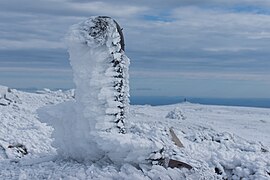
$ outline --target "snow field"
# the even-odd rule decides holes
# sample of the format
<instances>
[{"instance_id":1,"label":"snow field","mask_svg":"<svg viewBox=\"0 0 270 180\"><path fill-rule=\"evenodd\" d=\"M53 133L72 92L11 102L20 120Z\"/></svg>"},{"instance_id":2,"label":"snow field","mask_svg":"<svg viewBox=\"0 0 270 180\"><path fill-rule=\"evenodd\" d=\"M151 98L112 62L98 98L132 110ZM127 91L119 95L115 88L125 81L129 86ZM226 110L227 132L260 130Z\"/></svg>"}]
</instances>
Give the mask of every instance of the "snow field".
<instances>
[{"instance_id":1,"label":"snow field","mask_svg":"<svg viewBox=\"0 0 270 180\"><path fill-rule=\"evenodd\" d=\"M269 118L270 110L261 108L228 107L224 106L211 106L187 103L165 106L131 106L129 121L130 134L136 135L136 139L142 139L142 141L136 141L139 145L136 150L140 154L139 150L146 145L145 138L155 144L155 147L165 147L164 156L170 157L187 163L195 167L191 170L174 168L173 169L147 163L131 164L132 163L115 164L108 158L104 157L98 161L90 161L78 162L71 159L64 160L57 155L55 150L52 146L52 127L40 122L36 113L36 109L51 104L58 104L62 102L73 103L73 99L74 93L68 92L54 92L46 91L38 94L19 92L21 91L11 90L20 101L6 106L0 106L1 119L0 132L0 179L111 179L220 179L224 178L233 179L269 179L270 160L269 153L269 142L270 136L269 132L265 133L269 127L270 122ZM25 145L29 153L23 156L7 146L15 143L21 143ZM176 134L183 144L184 148L177 147L171 140L169 132L172 126ZM178 114L182 114L187 119L169 118L165 117L172 112ZM134 138L128 138L122 143L129 143L128 141ZM246 132L250 132L250 128L254 128L248 136Z\"/></svg>"}]
</instances>

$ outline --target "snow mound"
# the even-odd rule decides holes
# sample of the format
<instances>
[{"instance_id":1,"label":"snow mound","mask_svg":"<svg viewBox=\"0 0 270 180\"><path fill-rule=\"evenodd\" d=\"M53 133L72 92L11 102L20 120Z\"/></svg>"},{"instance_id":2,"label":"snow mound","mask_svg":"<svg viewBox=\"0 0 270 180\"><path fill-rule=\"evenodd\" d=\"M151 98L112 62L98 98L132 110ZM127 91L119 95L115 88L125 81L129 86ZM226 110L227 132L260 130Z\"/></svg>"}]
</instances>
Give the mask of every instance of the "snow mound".
<instances>
[{"instance_id":1,"label":"snow mound","mask_svg":"<svg viewBox=\"0 0 270 180\"><path fill-rule=\"evenodd\" d=\"M185 120L186 118L183 114L181 110L177 107L178 108L176 108L168 113L166 116L166 118L172 119Z\"/></svg>"}]
</instances>

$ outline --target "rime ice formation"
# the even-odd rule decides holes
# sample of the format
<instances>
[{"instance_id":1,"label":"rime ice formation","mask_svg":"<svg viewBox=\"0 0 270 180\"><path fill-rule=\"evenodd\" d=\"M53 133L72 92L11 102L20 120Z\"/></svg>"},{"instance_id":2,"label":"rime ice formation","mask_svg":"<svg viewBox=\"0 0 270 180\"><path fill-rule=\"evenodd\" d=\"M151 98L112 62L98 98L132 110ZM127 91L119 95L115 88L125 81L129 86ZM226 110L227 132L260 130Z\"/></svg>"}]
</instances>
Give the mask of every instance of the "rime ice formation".
<instances>
[{"instance_id":1,"label":"rime ice formation","mask_svg":"<svg viewBox=\"0 0 270 180\"><path fill-rule=\"evenodd\" d=\"M91 124L93 130L102 130L111 131L116 130L121 133L125 133L125 121L128 109L129 99L128 70L129 60L124 51L124 40L121 29L114 19L107 17L103 17L99 16L90 18L87 20L73 26L72 27L68 35L68 40L70 59L74 75L74 81L76 85L76 101L81 107L82 112Z\"/></svg>"},{"instance_id":2,"label":"rime ice formation","mask_svg":"<svg viewBox=\"0 0 270 180\"><path fill-rule=\"evenodd\" d=\"M157 152L163 147L146 137L141 133L132 131L131 125L126 122L129 105L128 68L129 64L129 60L124 51L124 41L121 29L117 23L110 17L97 17L92 17L78 24L72 26L67 37L68 51L70 55L70 60L74 76L74 81L76 85L75 100L39 110L39 116L41 120L53 126L54 130L52 135L54 139L53 145L57 150L58 154L67 158L72 158L78 161L98 161L106 159L117 164L121 164L126 162L138 164L146 161L151 152Z\"/></svg>"}]
</instances>

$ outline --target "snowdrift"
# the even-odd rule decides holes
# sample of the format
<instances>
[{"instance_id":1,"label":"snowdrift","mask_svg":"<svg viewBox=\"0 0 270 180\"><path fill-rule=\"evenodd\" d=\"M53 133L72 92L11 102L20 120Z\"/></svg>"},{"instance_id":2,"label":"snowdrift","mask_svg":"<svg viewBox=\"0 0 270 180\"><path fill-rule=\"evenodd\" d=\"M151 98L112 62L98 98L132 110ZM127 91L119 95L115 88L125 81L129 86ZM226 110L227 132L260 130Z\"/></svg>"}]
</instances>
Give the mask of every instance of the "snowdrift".
<instances>
[{"instance_id":1,"label":"snowdrift","mask_svg":"<svg viewBox=\"0 0 270 180\"><path fill-rule=\"evenodd\" d=\"M37 93L26 93L11 89L14 94L21 101L5 106L0 106L0 179L88 179L223 179L239 179L243 178L250 179L269 179L270 159L270 141L269 124L270 110L261 108L230 107L222 106L214 106L184 103L167 106L130 106L130 131L143 139L148 138L152 139L158 146L166 144L167 154L175 159L186 162L194 167L193 170L173 168L167 168L157 165L150 165L140 164L139 166L129 163L124 163L118 166L107 159L96 161L92 161L80 163L71 159L67 160L63 160L56 155L56 151L52 144L53 141L51 135L53 130L50 126L40 122L36 112L37 108L60 103L74 101L72 91L65 92L59 91L55 92L45 91ZM175 133L185 147L181 149L172 142L169 131L172 126ZM24 144L28 151L28 155L23 155L12 148L8 148L9 145L19 144ZM179 110L186 119L181 119L182 116L166 116L169 114L180 114ZM143 140L140 144L144 144Z\"/></svg>"}]
</instances>

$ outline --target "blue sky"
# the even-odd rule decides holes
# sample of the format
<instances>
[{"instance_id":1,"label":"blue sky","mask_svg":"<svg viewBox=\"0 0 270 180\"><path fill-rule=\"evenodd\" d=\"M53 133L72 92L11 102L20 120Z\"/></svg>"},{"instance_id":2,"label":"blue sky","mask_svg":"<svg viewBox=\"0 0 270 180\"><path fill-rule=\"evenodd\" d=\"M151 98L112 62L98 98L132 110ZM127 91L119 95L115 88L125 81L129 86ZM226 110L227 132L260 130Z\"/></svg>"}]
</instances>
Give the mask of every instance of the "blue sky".
<instances>
[{"instance_id":1,"label":"blue sky","mask_svg":"<svg viewBox=\"0 0 270 180\"><path fill-rule=\"evenodd\" d=\"M10 0L0 2L0 84L15 88L75 88L72 79L72 74L65 45L63 40L68 29L73 24L79 22L93 15L107 15L115 18L124 29L126 44L126 53L131 58L130 75L131 96L177 96L235 98L270 98L270 6L270 0L222 0L218 1L210 0L173 0L169 1L159 0L152 1L148 0L126 1L121 0L115 1L104 0L99 1L79 0Z\"/></svg>"}]
</instances>

